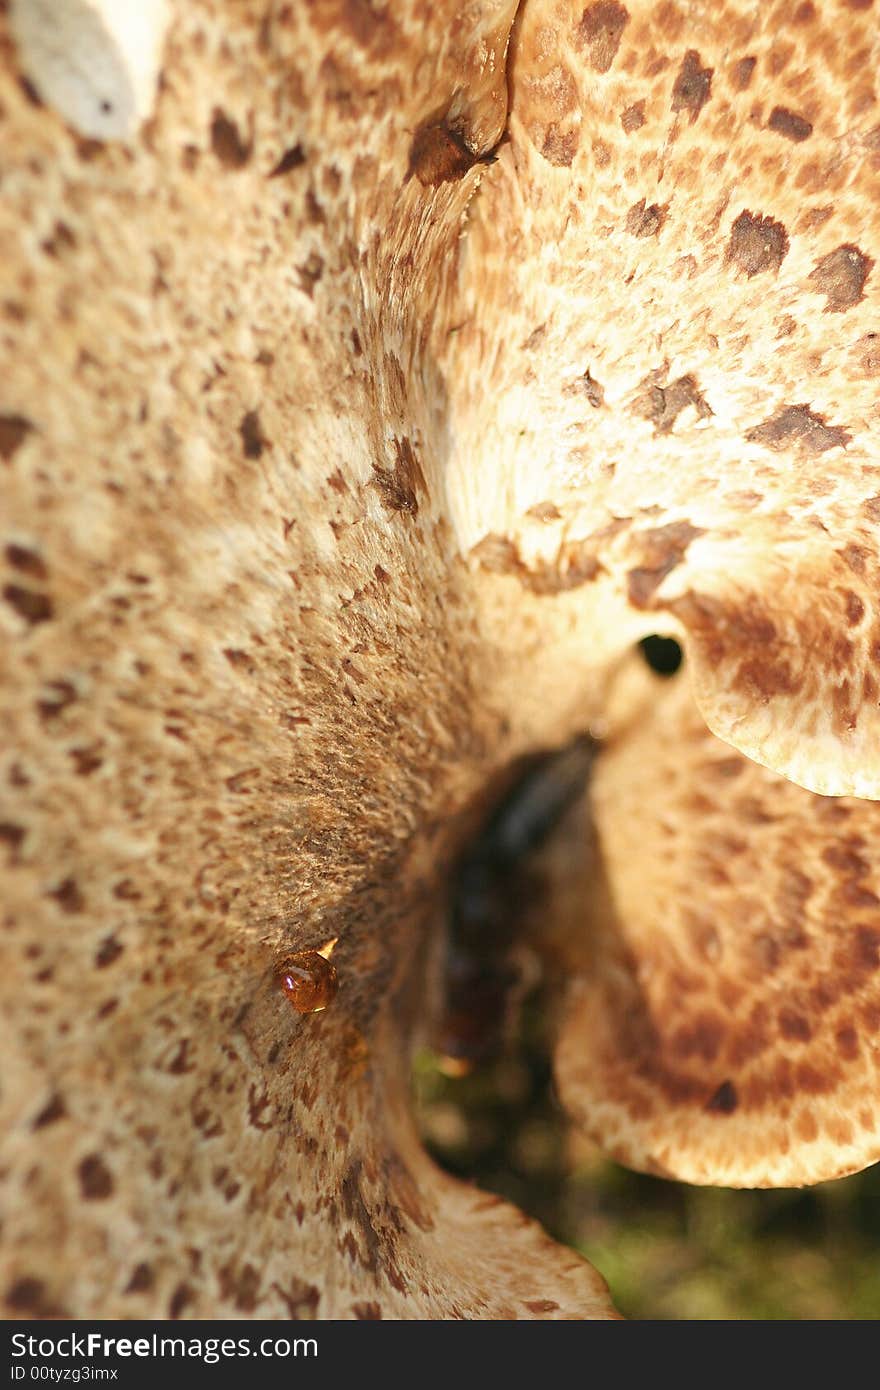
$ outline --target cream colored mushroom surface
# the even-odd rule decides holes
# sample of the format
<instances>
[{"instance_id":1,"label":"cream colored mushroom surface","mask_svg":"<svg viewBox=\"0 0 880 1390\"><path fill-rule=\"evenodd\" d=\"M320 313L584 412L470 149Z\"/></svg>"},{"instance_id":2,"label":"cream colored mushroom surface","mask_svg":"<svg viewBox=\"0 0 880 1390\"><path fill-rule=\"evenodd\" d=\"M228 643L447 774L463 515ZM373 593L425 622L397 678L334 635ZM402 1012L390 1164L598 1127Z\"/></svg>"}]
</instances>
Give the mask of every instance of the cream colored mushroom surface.
<instances>
[{"instance_id":1,"label":"cream colored mushroom surface","mask_svg":"<svg viewBox=\"0 0 880 1390\"><path fill-rule=\"evenodd\" d=\"M802 1183L850 1171L879 1157L880 928L875 838L880 637L877 620L880 131L877 11L870 3L443 3L344 1L170 4L155 109L139 126L146 76L123 142L75 125L22 36L22 0L0 18L0 245L3 699L3 1293L10 1316L611 1317L602 1279L509 1206L440 1174L420 1149L409 1110L407 1059L436 995L445 880L494 787L522 754L602 731L588 794L551 850L546 953L570 975L557 1057L562 1096L577 1120L624 1162L703 1183ZM332 940L340 990L324 1013L296 1014L277 985L278 959ZM633 667L632 644L654 630L682 639L688 672L667 688ZM112 42L124 78L132 48Z\"/></svg>"}]
</instances>

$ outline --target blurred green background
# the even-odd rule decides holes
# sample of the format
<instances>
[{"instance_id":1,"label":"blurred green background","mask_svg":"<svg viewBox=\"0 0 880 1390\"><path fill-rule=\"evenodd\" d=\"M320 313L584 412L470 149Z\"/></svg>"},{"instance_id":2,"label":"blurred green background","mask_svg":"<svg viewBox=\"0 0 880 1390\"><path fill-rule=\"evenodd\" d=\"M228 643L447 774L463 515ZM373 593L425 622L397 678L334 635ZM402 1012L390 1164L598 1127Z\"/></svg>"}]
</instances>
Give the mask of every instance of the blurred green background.
<instances>
[{"instance_id":1,"label":"blurred green background","mask_svg":"<svg viewBox=\"0 0 880 1390\"><path fill-rule=\"evenodd\" d=\"M442 1060L425 1048L415 1059L414 1083L423 1136L435 1159L446 1169L506 1197L540 1221L549 1234L585 1255L605 1276L618 1311L632 1319L870 1319L880 1316L880 1165L860 1175L811 1188L755 1192L697 1188L632 1173L604 1159L593 1146L573 1134L555 1100L538 1007L527 1008L517 1049L458 1079L444 1074Z\"/></svg>"}]
</instances>

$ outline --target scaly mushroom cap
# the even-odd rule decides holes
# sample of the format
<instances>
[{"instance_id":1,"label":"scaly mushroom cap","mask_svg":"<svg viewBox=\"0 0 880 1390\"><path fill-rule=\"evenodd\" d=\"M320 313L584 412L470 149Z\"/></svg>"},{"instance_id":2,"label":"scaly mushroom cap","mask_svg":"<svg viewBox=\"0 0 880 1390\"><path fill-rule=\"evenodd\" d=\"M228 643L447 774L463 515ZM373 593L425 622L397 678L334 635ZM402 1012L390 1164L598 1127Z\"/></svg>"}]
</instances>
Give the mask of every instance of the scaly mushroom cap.
<instances>
[{"instance_id":1,"label":"scaly mushroom cap","mask_svg":"<svg viewBox=\"0 0 880 1390\"><path fill-rule=\"evenodd\" d=\"M559 905L570 917L578 906L587 959L584 975L572 988L556 1062L563 1103L614 1157L627 1164L691 1182L746 1186L794 1185L840 1176L880 1158L880 916L880 860L877 848L878 810L875 803L817 796L749 761L707 731L683 679L666 685L628 726L611 735L596 763L585 820L570 826L569 856L581 849L579 902Z\"/></svg>"},{"instance_id":2,"label":"scaly mushroom cap","mask_svg":"<svg viewBox=\"0 0 880 1390\"><path fill-rule=\"evenodd\" d=\"M880 290L880 115L876 89L880 44L876 10L868 4L635 3L528 0L512 48L509 136L469 213L460 318L447 355L456 445L447 485L460 537L482 563L531 579L590 584L582 605L585 633L599 610L605 631L614 605L628 634L637 611L641 630L685 635L698 704L711 729L749 756L817 792L880 798L880 636L876 537L880 511L877 303ZM549 518L535 537L534 507Z\"/></svg>"},{"instance_id":3,"label":"scaly mushroom cap","mask_svg":"<svg viewBox=\"0 0 880 1390\"><path fill-rule=\"evenodd\" d=\"M880 255L880 31L871 4L778 6L579 3L533 0L521 12L512 48L508 140L468 214L460 319L448 353L456 447L448 484L461 543L506 592L577 593L583 640L611 661L636 636L665 631L684 642L693 695L708 727L755 762L750 765L710 735L681 688L625 721L631 679L608 693L605 719L620 730L599 755L586 821L555 866L559 912L588 955L560 1039L558 1069L564 1098L575 1118L622 1161L691 1181L747 1185L812 1182L857 1169L880 1156L876 1050L880 929L872 853L875 806L848 799L880 797L880 625L877 612L880 437L877 259Z\"/></svg>"},{"instance_id":4,"label":"scaly mushroom cap","mask_svg":"<svg viewBox=\"0 0 880 1390\"><path fill-rule=\"evenodd\" d=\"M156 117L126 146L82 140L20 85L17 54L2 29L3 503L3 1008L3 1292L8 1313L82 1316L612 1317L602 1279L509 1206L439 1174L414 1140L408 1106L408 1045L423 991L423 943L463 814L494 770L536 740L534 714L509 714L498 690L514 683L513 651L483 645L433 481L442 471L442 387L422 344L479 172L464 173L501 134L506 100L503 61L512 7L380 11L349 3L272 8L218 3L176 7ZM295 1014L274 977L278 957L334 938L340 992L324 1014ZM442 124L448 109L473 148Z\"/></svg>"},{"instance_id":5,"label":"scaly mushroom cap","mask_svg":"<svg viewBox=\"0 0 880 1390\"><path fill-rule=\"evenodd\" d=\"M592 1130L631 1161L710 1181L805 1181L871 1160L870 1056L871 887L852 877L871 857L828 836L828 804L861 826L872 806L820 801L777 775L818 791L877 797L874 595L876 591L876 195L875 25L867 6L635 3L527 4L508 54L514 4L374 7L342 0L277 7L213 2L174 8L156 114L127 145L84 140L36 101L2 27L3 490L4 754L4 1163L4 1286L10 1312L98 1315L608 1316L601 1280L508 1207L440 1176L418 1149L407 1110L406 1060L425 997L441 881L489 781L516 758L606 719L615 736L596 764L597 859L609 881L640 871L624 849L631 768L678 757L701 778L675 801L679 856L652 849L666 809L637 838L646 891L588 909L561 865L574 953L593 919L592 1022L575 1011L561 1044L563 1088ZM735 939L722 916L711 923L725 956L698 971L718 1050L666 955L653 997L643 962L688 948L704 897L733 914L695 806L715 746L677 694L675 756L660 705L626 752L620 674L630 643L657 628L684 635L701 713L716 732L773 773L742 764L761 804L784 817L771 862L812 882L798 1039L785 1033L768 979L751 981L757 939L779 946L779 979L794 980L790 897ZM341 988L325 1014L295 1015L274 979L278 956L332 939ZM734 999L765 1019L773 1075L733 1050L760 1037ZM674 906L654 936L650 875ZM665 1067L644 1068L651 1026ZM631 1004L631 1029L611 1016Z\"/></svg>"}]
</instances>

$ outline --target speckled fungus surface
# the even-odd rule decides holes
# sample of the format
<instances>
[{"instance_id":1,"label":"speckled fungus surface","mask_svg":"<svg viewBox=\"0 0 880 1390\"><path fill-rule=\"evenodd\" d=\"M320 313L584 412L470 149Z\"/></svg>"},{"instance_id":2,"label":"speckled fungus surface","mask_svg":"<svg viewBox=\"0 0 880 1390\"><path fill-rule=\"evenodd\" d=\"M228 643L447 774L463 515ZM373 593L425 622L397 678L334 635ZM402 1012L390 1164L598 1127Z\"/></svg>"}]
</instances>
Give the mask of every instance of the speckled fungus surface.
<instances>
[{"instance_id":1,"label":"speckled fungus surface","mask_svg":"<svg viewBox=\"0 0 880 1390\"><path fill-rule=\"evenodd\" d=\"M878 15L870 0L760 5L733 0L417 4L415 0L170 4L155 109L139 96L123 131L96 131L58 98L21 34L22 0L0 17L2 602L3 1086L3 1298L11 1315L610 1317L603 1281L507 1205L439 1174L420 1149L408 1110L406 1055L426 1009L442 882L484 788L518 757L589 728L605 732L588 796L551 852L556 922L573 974L559 1042L559 1085L575 1118L625 1162L699 1182L800 1183L847 1172L879 1157L880 883L876 844L880 654L877 608L880 120ZM291 1010L278 986L278 962L333 940L339 992L317 1013ZM679 636L688 672L662 688L628 654L651 631Z\"/></svg>"}]
</instances>

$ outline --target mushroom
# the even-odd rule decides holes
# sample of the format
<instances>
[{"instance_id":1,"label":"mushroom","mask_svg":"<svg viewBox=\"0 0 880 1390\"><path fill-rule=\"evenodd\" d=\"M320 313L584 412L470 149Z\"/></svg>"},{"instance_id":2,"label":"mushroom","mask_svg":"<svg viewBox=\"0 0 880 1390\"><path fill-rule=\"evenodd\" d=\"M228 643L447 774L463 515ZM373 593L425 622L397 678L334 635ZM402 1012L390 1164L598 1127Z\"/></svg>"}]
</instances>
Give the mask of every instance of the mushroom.
<instances>
[{"instance_id":1,"label":"mushroom","mask_svg":"<svg viewBox=\"0 0 880 1390\"><path fill-rule=\"evenodd\" d=\"M168 0L142 0L137 4L118 4L111 0L10 0L10 27L26 77L38 96L50 104L82 134L99 139L119 139L133 135L154 103L163 40L170 15Z\"/></svg>"},{"instance_id":2,"label":"mushroom","mask_svg":"<svg viewBox=\"0 0 880 1390\"><path fill-rule=\"evenodd\" d=\"M873 1066L876 890L868 824L877 795L876 578L876 192L875 26L865 8L804 3L782 17L733 0L722 5L488 0L476 7L346 4L173 6L155 111L139 96L124 129L96 133L47 81L18 5L0 20L3 151L3 668L4 1026L4 1294L8 1312L51 1316L612 1317L600 1276L504 1203L443 1176L421 1151L408 1107L407 1058L433 992L442 887L491 785L526 754L593 729L598 745L589 797L553 849L558 932L573 977L558 1049L561 1087L574 1116L625 1161L702 1182L811 1182L877 1158ZM654 630L681 638L692 678L660 692L629 656L633 643ZM289 963L326 972L301 989Z\"/></svg>"}]
</instances>

